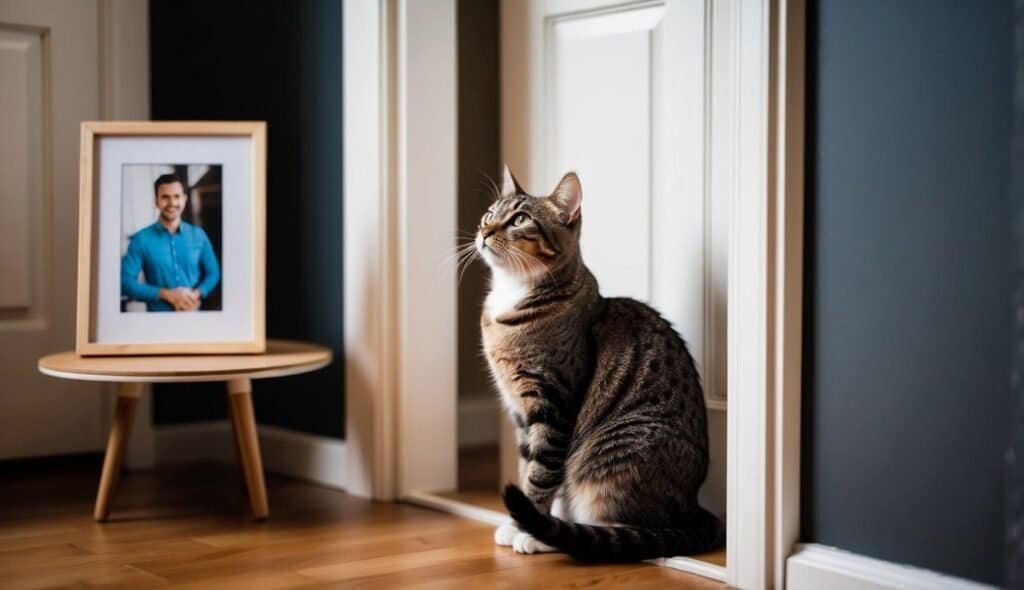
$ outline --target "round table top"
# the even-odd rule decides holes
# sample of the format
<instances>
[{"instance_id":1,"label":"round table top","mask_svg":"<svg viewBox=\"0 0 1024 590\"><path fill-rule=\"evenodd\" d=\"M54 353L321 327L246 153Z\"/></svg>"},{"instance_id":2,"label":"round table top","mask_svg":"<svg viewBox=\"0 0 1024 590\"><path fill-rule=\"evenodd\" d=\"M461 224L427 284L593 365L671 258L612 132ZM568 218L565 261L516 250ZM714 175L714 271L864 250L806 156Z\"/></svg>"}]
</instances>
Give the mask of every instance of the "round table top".
<instances>
[{"instance_id":1,"label":"round table top","mask_svg":"<svg viewBox=\"0 0 1024 590\"><path fill-rule=\"evenodd\" d=\"M41 373L55 377L79 380L125 382L149 382L215 381L243 378L257 379L290 375L313 371L329 364L332 358L331 350L323 346L304 342L277 340L268 340L264 354L180 355L154 356L112 356L82 357L71 351L52 354L39 359L38 368Z\"/></svg>"}]
</instances>

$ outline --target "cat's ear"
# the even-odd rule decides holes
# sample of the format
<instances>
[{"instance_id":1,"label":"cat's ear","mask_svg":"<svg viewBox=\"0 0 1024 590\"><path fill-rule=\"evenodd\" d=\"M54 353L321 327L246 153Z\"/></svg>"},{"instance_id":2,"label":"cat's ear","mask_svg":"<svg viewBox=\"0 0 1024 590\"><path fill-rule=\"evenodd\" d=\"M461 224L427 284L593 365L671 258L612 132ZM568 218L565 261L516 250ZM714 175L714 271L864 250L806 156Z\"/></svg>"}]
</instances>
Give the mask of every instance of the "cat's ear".
<instances>
[{"instance_id":1,"label":"cat's ear","mask_svg":"<svg viewBox=\"0 0 1024 590\"><path fill-rule=\"evenodd\" d=\"M558 210L561 221L567 225L574 223L580 217L582 198L582 191L580 181L577 175L573 172L567 172L560 181L551 196L551 198Z\"/></svg>"},{"instance_id":2,"label":"cat's ear","mask_svg":"<svg viewBox=\"0 0 1024 590\"><path fill-rule=\"evenodd\" d=\"M502 187L501 192L501 196L506 198L515 196L518 194L525 194L525 192L519 184L510 170L507 164L504 166Z\"/></svg>"}]
</instances>

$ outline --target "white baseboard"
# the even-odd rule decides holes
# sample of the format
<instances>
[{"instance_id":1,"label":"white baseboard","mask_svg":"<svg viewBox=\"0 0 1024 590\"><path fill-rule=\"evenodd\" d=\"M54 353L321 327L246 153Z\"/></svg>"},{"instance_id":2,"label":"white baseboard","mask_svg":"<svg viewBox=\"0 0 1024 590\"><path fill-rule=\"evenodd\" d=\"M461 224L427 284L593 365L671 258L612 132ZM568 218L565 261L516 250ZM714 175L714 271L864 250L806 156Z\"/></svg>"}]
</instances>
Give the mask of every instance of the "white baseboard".
<instances>
[{"instance_id":1,"label":"white baseboard","mask_svg":"<svg viewBox=\"0 0 1024 590\"><path fill-rule=\"evenodd\" d=\"M264 465L266 470L291 476L336 489L346 488L347 456L345 442L339 439L305 433L268 425L259 425L258 429Z\"/></svg>"},{"instance_id":2,"label":"white baseboard","mask_svg":"<svg viewBox=\"0 0 1024 590\"><path fill-rule=\"evenodd\" d=\"M488 444L497 444L501 420L505 419L501 412L500 403L494 394L486 393L461 396L458 401L458 419L457 423L458 433L458 446L476 446Z\"/></svg>"},{"instance_id":3,"label":"white baseboard","mask_svg":"<svg viewBox=\"0 0 1024 590\"><path fill-rule=\"evenodd\" d=\"M510 517L504 513L476 506L463 502L447 498L428 492L412 491L401 499L406 502L423 507L449 513L454 515L497 526L510 521Z\"/></svg>"},{"instance_id":4,"label":"white baseboard","mask_svg":"<svg viewBox=\"0 0 1024 590\"><path fill-rule=\"evenodd\" d=\"M264 469L337 489L343 489L347 483L345 479L347 460L345 442L337 439L304 433L268 425L257 425ZM195 461L199 460L234 461L234 445L230 423L226 420L163 426L155 427L155 460L157 464Z\"/></svg>"},{"instance_id":5,"label":"white baseboard","mask_svg":"<svg viewBox=\"0 0 1024 590\"><path fill-rule=\"evenodd\" d=\"M786 589L791 590L816 590L826 588L833 590L989 590L994 587L979 583L938 573L930 570L893 563L818 544L797 545L795 552L786 560Z\"/></svg>"},{"instance_id":6,"label":"white baseboard","mask_svg":"<svg viewBox=\"0 0 1024 590\"><path fill-rule=\"evenodd\" d=\"M657 565L691 573L719 581L725 582L727 578L727 571L726 567L721 566L690 557L678 556L677 557L661 558L649 560L647 562Z\"/></svg>"}]
</instances>

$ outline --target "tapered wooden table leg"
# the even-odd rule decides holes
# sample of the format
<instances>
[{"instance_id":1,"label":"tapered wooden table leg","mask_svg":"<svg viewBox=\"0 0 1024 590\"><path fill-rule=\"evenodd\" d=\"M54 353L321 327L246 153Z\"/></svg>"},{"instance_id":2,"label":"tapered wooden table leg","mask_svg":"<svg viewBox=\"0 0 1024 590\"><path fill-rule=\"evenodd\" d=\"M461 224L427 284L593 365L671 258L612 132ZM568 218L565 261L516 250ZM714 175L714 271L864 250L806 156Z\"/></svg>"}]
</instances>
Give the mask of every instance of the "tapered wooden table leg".
<instances>
[{"instance_id":1,"label":"tapered wooden table leg","mask_svg":"<svg viewBox=\"0 0 1024 590\"><path fill-rule=\"evenodd\" d=\"M251 397L251 384L248 378L234 379L227 382L233 423L237 432L237 438L242 464L246 479L252 511L257 519L266 519L269 514L262 463Z\"/></svg>"},{"instance_id":2,"label":"tapered wooden table leg","mask_svg":"<svg viewBox=\"0 0 1024 590\"><path fill-rule=\"evenodd\" d=\"M242 477L239 483L242 495L247 495L247 482L240 449L239 427L234 412L229 409L229 413L232 430L233 453L234 461L242 473ZM229 408L232 406L231 398L231 394L227 394Z\"/></svg>"},{"instance_id":3,"label":"tapered wooden table leg","mask_svg":"<svg viewBox=\"0 0 1024 590\"><path fill-rule=\"evenodd\" d=\"M94 512L94 519L101 522L106 520L109 514L109 506L116 489L119 478L121 465L126 446L134 419L135 412L142 389L142 383L119 383L116 410L108 441Z\"/></svg>"}]
</instances>

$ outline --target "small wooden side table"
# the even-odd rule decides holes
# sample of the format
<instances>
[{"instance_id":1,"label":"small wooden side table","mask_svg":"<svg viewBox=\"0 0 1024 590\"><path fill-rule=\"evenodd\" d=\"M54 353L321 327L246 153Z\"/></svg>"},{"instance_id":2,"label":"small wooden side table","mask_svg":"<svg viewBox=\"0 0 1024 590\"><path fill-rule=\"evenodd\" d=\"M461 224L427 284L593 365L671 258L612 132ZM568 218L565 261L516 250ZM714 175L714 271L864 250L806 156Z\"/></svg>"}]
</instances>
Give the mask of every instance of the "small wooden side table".
<instances>
[{"instance_id":1,"label":"small wooden side table","mask_svg":"<svg viewBox=\"0 0 1024 590\"><path fill-rule=\"evenodd\" d=\"M252 355L211 355L80 357L72 351L45 356L39 359L38 368L41 373L58 378L92 381L117 382L119 386L116 410L108 441L94 512L95 519L100 522L107 520L111 500L117 485L122 460L143 383L172 382L220 381L226 382L232 426L247 485L252 511L257 519L266 519L269 514L262 464L251 397L251 380L305 373L321 368L330 363L333 354L328 348L308 343L268 339L265 353Z\"/></svg>"}]
</instances>

